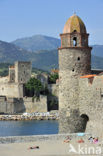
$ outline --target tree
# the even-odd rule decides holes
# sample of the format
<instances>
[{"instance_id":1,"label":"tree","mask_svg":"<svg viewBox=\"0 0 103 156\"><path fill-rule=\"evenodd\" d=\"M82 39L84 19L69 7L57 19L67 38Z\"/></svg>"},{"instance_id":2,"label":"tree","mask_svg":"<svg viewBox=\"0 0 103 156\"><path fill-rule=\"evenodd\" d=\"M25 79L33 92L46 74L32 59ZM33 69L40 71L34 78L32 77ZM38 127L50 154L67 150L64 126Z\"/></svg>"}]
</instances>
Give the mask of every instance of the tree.
<instances>
[{"instance_id":1,"label":"tree","mask_svg":"<svg viewBox=\"0 0 103 156\"><path fill-rule=\"evenodd\" d=\"M49 77L49 83L56 83L56 81L59 77L57 73L53 74L52 73Z\"/></svg>"},{"instance_id":2,"label":"tree","mask_svg":"<svg viewBox=\"0 0 103 156\"><path fill-rule=\"evenodd\" d=\"M41 81L35 78L30 78L30 79L25 86L25 87L27 90L28 93L29 91L29 95L39 97L40 93L44 90L44 88L41 82L39 82Z\"/></svg>"}]
</instances>

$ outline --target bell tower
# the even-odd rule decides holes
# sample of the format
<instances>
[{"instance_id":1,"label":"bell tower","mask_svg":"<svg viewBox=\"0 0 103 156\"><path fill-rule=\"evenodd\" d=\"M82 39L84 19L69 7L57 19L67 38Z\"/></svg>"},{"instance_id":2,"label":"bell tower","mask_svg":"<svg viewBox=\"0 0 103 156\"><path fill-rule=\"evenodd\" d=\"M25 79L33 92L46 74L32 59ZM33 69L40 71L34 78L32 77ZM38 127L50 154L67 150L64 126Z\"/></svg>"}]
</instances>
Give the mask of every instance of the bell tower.
<instances>
[{"instance_id":1,"label":"bell tower","mask_svg":"<svg viewBox=\"0 0 103 156\"><path fill-rule=\"evenodd\" d=\"M91 50L92 48L88 46L88 38L89 34L86 32L86 28L82 20L75 14L69 18L66 23L64 27L63 34L60 34L61 40L61 46L62 47L58 48L59 58L59 105L60 115L59 132L62 133L76 132L80 130L76 128L77 121L75 115L79 117L79 102L78 98L79 94L79 84L78 80L81 75L83 75L90 74L91 70ZM72 124L71 126L71 121L73 121Z\"/></svg>"}]
</instances>

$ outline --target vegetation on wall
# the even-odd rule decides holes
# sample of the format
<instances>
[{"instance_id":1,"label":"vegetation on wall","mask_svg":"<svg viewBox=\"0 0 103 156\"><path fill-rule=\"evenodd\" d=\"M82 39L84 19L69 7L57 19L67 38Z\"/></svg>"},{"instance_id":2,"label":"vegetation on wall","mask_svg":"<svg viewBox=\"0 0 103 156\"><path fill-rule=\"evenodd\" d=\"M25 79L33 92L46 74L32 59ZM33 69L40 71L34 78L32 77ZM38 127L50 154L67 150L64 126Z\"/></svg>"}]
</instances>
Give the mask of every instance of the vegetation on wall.
<instances>
[{"instance_id":1,"label":"vegetation on wall","mask_svg":"<svg viewBox=\"0 0 103 156\"><path fill-rule=\"evenodd\" d=\"M50 75L48 80L50 84L55 83L57 82L55 81L59 78L58 73L53 73L55 74L50 74Z\"/></svg>"}]
</instances>

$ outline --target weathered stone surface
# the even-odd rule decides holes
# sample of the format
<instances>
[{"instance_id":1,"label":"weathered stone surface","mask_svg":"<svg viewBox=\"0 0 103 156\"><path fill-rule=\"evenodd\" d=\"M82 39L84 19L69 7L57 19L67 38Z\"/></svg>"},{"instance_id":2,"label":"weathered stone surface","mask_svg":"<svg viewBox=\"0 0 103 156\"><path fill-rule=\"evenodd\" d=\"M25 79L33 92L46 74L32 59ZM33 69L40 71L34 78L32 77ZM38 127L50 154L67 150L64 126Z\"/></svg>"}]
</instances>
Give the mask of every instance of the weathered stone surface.
<instances>
[{"instance_id":1,"label":"weathered stone surface","mask_svg":"<svg viewBox=\"0 0 103 156\"><path fill-rule=\"evenodd\" d=\"M17 98L6 98L4 97L0 98L0 113L7 113L11 114L18 113L26 112L30 113L35 112L45 112L49 111L47 109L47 96L43 96L41 95L39 100L34 99L34 102L33 99L31 97Z\"/></svg>"},{"instance_id":2,"label":"weathered stone surface","mask_svg":"<svg viewBox=\"0 0 103 156\"><path fill-rule=\"evenodd\" d=\"M91 68L91 49L88 45L88 37L87 39L88 34L78 34L76 30L70 34L61 34L61 48L59 48L59 102L60 118L59 131L60 133L77 132L82 132L84 131L92 133L98 136L103 136L103 116L102 118L103 110L103 74L97 76L85 77L80 77L83 75L87 75L92 73ZM75 44L73 48L73 39L74 35L76 37L75 40Z\"/></svg>"}]
</instances>

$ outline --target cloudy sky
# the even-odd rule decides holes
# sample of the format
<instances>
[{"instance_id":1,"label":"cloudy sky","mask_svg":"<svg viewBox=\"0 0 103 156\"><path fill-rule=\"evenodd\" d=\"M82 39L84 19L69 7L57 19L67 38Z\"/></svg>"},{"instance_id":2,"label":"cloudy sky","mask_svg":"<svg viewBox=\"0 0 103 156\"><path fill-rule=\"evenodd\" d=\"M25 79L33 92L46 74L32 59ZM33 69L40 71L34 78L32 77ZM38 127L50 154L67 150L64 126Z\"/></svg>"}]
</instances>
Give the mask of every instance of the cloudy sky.
<instances>
[{"instance_id":1,"label":"cloudy sky","mask_svg":"<svg viewBox=\"0 0 103 156\"><path fill-rule=\"evenodd\" d=\"M62 33L64 25L67 19L68 19L75 11L77 15L81 17L85 24L87 29L87 32L90 33L90 44L103 44L103 36L102 38L103 32L103 0L0 0L0 40L7 41L9 42L19 38L31 36L38 34L46 35L59 38L59 34Z\"/></svg>"}]
</instances>

